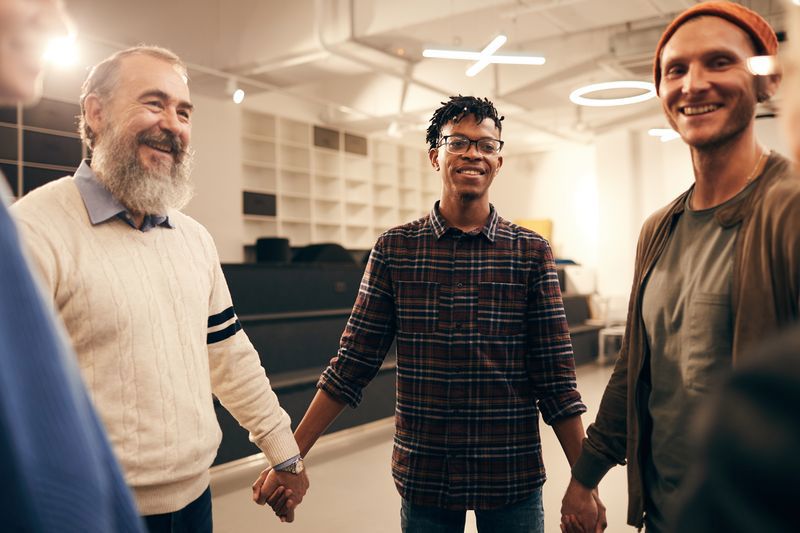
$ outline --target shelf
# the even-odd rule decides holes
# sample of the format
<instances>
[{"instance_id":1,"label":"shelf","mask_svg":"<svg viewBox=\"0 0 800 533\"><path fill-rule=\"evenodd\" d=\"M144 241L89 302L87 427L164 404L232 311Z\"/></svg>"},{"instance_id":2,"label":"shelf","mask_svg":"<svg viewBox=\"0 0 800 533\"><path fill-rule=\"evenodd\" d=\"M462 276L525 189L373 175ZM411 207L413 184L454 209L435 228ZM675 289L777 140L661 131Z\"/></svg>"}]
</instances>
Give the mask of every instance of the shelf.
<instances>
[{"instance_id":1,"label":"shelf","mask_svg":"<svg viewBox=\"0 0 800 533\"><path fill-rule=\"evenodd\" d=\"M305 150L309 150L309 145L306 143L283 139L279 139L278 143L281 147L290 148L297 148Z\"/></svg>"},{"instance_id":2,"label":"shelf","mask_svg":"<svg viewBox=\"0 0 800 533\"><path fill-rule=\"evenodd\" d=\"M280 185L279 189L282 194L286 194L297 197L310 197L311 193L311 179L310 174L306 171L280 170Z\"/></svg>"},{"instance_id":3,"label":"shelf","mask_svg":"<svg viewBox=\"0 0 800 533\"><path fill-rule=\"evenodd\" d=\"M335 152L327 153L315 148L313 153L314 171L317 173L326 175L340 177L340 155Z\"/></svg>"},{"instance_id":4,"label":"shelf","mask_svg":"<svg viewBox=\"0 0 800 533\"><path fill-rule=\"evenodd\" d=\"M322 204L337 205L341 205L341 201L337 199L321 198L317 198L316 197L315 202Z\"/></svg>"},{"instance_id":5,"label":"shelf","mask_svg":"<svg viewBox=\"0 0 800 533\"><path fill-rule=\"evenodd\" d=\"M276 124L274 116L247 110L242 111L242 131L243 135L251 135L266 138L275 138L275 126Z\"/></svg>"},{"instance_id":6,"label":"shelf","mask_svg":"<svg viewBox=\"0 0 800 533\"><path fill-rule=\"evenodd\" d=\"M242 166L247 166L259 168L266 168L275 169L275 162L265 162L248 159L242 159Z\"/></svg>"},{"instance_id":7,"label":"shelf","mask_svg":"<svg viewBox=\"0 0 800 533\"><path fill-rule=\"evenodd\" d=\"M281 196L286 198L301 199L310 199L311 197L309 193L296 192L282 191Z\"/></svg>"},{"instance_id":8,"label":"shelf","mask_svg":"<svg viewBox=\"0 0 800 533\"><path fill-rule=\"evenodd\" d=\"M278 200L277 213L281 220L310 220L311 216L311 201L307 198L299 198L283 195L279 195Z\"/></svg>"},{"instance_id":9,"label":"shelf","mask_svg":"<svg viewBox=\"0 0 800 533\"><path fill-rule=\"evenodd\" d=\"M260 192L266 192L275 193L277 183L275 167L243 165L242 174L244 188L250 190L257 190Z\"/></svg>"},{"instance_id":10,"label":"shelf","mask_svg":"<svg viewBox=\"0 0 800 533\"><path fill-rule=\"evenodd\" d=\"M271 142L254 141L250 139L242 139L242 160L264 164L276 164L275 144Z\"/></svg>"},{"instance_id":11,"label":"shelf","mask_svg":"<svg viewBox=\"0 0 800 533\"><path fill-rule=\"evenodd\" d=\"M342 229L340 225L330 225L326 223L318 223L313 227L314 242L335 242L337 243L342 241Z\"/></svg>"},{"instance_id":12,"label":"shelf","mask_svg":"<svg viewBox=\"0 0 800 533\"><path fill-rule=\"evenodd\" d=\"M373 152L375 161L389 165L396 165L398 158L398 145L378 140L373 142L372 152Z\"/></svg>"},{"instance_id":13,"label":"shelf","mask_svg":"<svg viewBox=\"0 0 800 533\"><path fill-rule=\"evenodd\" d=\"M281 223L280 236L288 238L292 246L304 246L310 244L311 240L311 225L306 222L298 222L286 221Z\"/></svg>"},{"instance_id":14,"label":"shelf","mask_svg":"<svg viewBox=\"0 0 800 533\"><path fill-rule=\"evenodd\" d=\"M299 147L282 143L280 146L280 153L282 165L288 168L296 169L300 171L310 171L310 151L308 147Z\"/></svg>"},{"instance_id":15,"label":"shelf","mask_svg":"<svg viewBox=\"0 0 800 533\"><path fill-rule=\"evenodd\" d=\"M276 221L276 216L266 215L243 214L243 220L250 222L255 222Z\"/></svg>"},{"instance_id":16,"label":"shelf","mask_svg":"<svg viewBox=\"0 0 800 533\"><path fill-rule=\"evenodd\" d=\"M288 119L280 118L278 123L279 127L279 135L283 144L290 144L296 146L306 147L310 146L311 138L311 129L309 124Z\"/></svg>"},{"instance_id":17,"label":"shelf","mask_svg":"<svg viewBox=\"0 0 800 533\"><path fill-rule=\"evenodd\" d=\"M429 210L438 196L441 185L439 177L432 172L426 152L418 147L404 146L390 140L375 139L363 144L364 138L355 133L243 109L242 113L241 136L242 149L241 186L245 191L273 195L276 216L244 215L245 237L253 239L263 236L281 236L289 239L291 246L301 246L314 242L337 242L348 248L371 248L378 234L387 229L417 218ZM348 137L360 139L364 154L345 150ZM318 136L329 133L330 143L318 142Z\"/></svg>"},{"instance_id":18,"label":"shelf","mask_svg":"<svg viewBox=\"0 0 800 533\"><path fill-rule=\"evenodd\" d=\"M310 226L311 220L299 217L281 217L280 222L284 225L303 225Z\"/></svg>"},{"instance_id":19,"label":"shelf","mask_svg":"<svg viewBox=\"0 0 800 533\"><path fill-rule=\"evenodd\" d=\"M259 142L270 143L274 144L277 140L273 137L266 136L257 134L242 132L242 138L247 140Z\"/></svg>"}]
</instances>

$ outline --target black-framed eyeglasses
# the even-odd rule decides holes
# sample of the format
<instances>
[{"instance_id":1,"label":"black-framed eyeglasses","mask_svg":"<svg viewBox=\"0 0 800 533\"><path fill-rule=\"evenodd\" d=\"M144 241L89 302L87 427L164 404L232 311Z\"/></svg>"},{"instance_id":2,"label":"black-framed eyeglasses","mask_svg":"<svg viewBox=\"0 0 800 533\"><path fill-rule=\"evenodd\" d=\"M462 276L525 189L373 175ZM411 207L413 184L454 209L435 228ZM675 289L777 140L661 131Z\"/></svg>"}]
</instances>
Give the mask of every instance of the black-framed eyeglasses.
<instances>
[{"instance_id":1,"label":"black-framed eyeglasses","mask_svg":"<svg viewBox=\"0 0 800 533\"><path fill-rule=\"evenodd\" d=\"M504 145L504 141L488 137L475 140L472 140L463 135L447 135L442 137L439 146L444 146L449 153L456 154L463 154L469 151L470 146L474 143L479 153L489 156L498 154Z\"/></svg>"}]
</instances>

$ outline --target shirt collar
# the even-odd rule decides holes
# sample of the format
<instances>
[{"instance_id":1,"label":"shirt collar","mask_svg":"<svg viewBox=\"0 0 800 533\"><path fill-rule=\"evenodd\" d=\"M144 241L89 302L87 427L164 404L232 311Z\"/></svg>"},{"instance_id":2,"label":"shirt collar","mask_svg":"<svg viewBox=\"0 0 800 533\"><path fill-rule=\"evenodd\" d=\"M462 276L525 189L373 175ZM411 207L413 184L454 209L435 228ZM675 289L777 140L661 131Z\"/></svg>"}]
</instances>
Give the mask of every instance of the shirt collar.
<instances>
[{"instance_id":1,"label":"shirt collar","mask_svg":"<svg viewBox=\"0 0 800 533\"><path fill-rule=\"evenodd\" d=\"M451 227L439 212L439 201L436 202L430 214L431 224L435 235L437 239L441 239ZM493 205L490 203L490 213L485 224L480 231L490 242L494 242L496 238L496 232L499 218Z\"/></svg>"},{"instance_id":2,"label":"shirt collar","mask_svg":"<svg viewBox=\"0 0 800 533\"><path fill-rule=\"evenodd\" d=\"M141 228L136 228L127 210L98 179L91 167L88 160L84 160L74 174L76 185L81 195L91 222L94 226L116 217L120 218L136 229L146 231L157 226L162 226L174 229L168 215L146 215Z\"/></svg>"}]
</instances>

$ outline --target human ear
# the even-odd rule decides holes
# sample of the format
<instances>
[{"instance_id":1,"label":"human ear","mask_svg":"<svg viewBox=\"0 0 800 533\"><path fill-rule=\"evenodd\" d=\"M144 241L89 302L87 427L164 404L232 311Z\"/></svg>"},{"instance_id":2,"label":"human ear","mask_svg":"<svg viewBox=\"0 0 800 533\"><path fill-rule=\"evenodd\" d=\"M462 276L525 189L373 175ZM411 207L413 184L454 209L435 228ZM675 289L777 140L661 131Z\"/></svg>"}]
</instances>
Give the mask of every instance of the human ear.
<instances>
[{"instance_id":1,"label":"human ear","mask_svg":"<svg viewBox=\"0 0 800 533\"><path fill-rule=\"evenodd\" d=\"M102 130L103 114L103 105L99 98L96 94L88 94L84 100L83 104L84 110L83 112L86 123L92 131L96 132Z\"/></svg>"},{"instance_id":2,"label":"human ear","mask_svg":"<svg viewBox=\"0 0 800 533\"><path fill-rule=\"evenodd\" d=\"M432 149L429 149L429 158L433 167L435 171L439 171L440 170L440 166L438 160L438 156L439 150L434 148L430 148Z\"/></svg>"}]
</instances>

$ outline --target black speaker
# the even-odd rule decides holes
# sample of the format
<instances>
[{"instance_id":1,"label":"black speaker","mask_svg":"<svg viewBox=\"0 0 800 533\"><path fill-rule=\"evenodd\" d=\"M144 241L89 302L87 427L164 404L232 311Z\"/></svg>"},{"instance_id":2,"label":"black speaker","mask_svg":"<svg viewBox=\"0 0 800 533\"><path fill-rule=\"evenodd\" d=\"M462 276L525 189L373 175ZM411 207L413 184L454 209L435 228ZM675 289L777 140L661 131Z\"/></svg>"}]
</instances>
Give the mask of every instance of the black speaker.
<instances>
[{"instance_id":1,"label":"black speaker","mask_svg":"<svg viewBox=\"0 0 800 533\"><path fill-rule=\"evenodd\" d=\"M344 248L340 245L335 243L322 243L318 244L311 244L297 250L294 255L293 262L328 263L345 263L356 264L353 256Z\"/></svg>"},{"instance_id":2,"label":"black speaker","mask_svg":"<svg viewBox=\"0 0 800 533\"><path fill-rule=\"evenodd\" d=\"M291 259L291 252L288 238L269 237L267 238L259 238L256 242L256 262L275 262L288 263Z\"/></svg>"}]
</instances>

